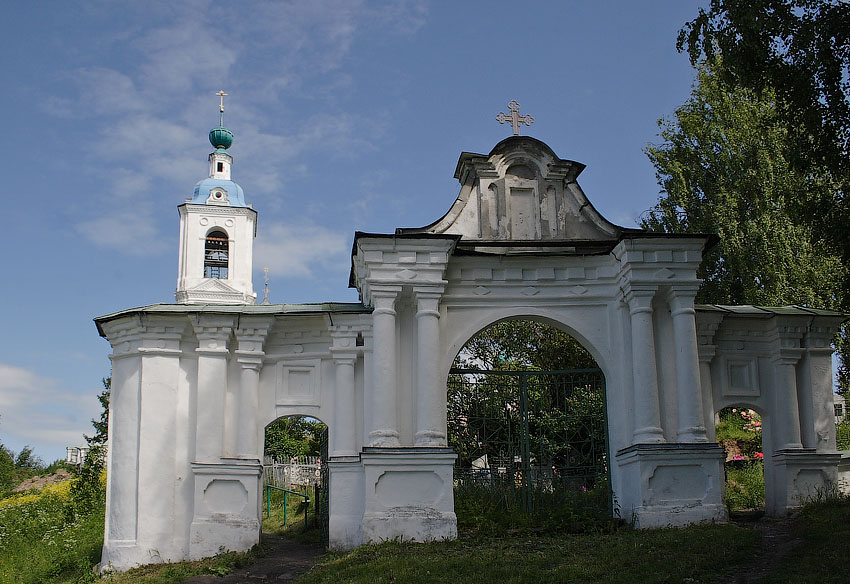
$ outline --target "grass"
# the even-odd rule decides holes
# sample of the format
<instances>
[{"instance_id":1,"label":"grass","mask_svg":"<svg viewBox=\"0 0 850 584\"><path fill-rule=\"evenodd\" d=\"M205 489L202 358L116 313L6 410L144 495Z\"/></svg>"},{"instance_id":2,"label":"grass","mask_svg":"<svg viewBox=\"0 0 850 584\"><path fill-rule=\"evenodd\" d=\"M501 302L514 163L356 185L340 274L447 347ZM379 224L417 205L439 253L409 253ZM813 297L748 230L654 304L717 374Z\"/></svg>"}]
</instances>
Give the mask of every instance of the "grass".
<instances>
[{"instance_id":1,"label":"grass","mask_svg":"<svg viewBox=\"0 0 850 584\"><path fill-rule=\"evenodd\" d=\"M312 570L299 580L300 584L338 583L373 584L396 582L419 584L444 582L485 583L553 582L566 583L628 583L703 582L719 578L728 573L731 566L753 557L757 548L757 536L753 531L729 525L705 525L692 528L637 531L625 529L605 534L518 535L509 538L487 537L421 544L402 543L395 541L363 547L345 554L329 554Z\"/></svg>"},{"instance_id":2,"label":"grass","mask_svg":"<svg viewBox=\"0 0 850 584\"><path fill-rule=\"evenodd\" d=\"M264 554L262 546L256 546L251 551L242 553L238 552L227 552L203 560L142 566L125 572L107 574L99 582L114 584L177 584L182 582L187 578L195 576L209 574L217 576L224 576L234 569L248 565Z\"/></svg>"},{"instance_id":3,"label":"grass","mask_svg":"<svg viewBox=\"0 0 850 584\"><path fill-rule=\"evenodd\" d=\"M850 495L832 495L810 503L804 507L796 524L795 535L802 542L787 555L777 568L760 581L760 584L844 584L850 580L847 564L847 542L850 542Z\"/></svg>"},{"instance_id":4,"label":"grass","mask_svg":"<svg viewBox=\"0 0 850 584\"><path fill-rule=\"evenodd\" d=\"M90 514L78 515L72 512L69 492L71 480L45 488L40 492L9 497L0 501L0 584L23 584L49 582L67 583L88 582L96 579L91 567L99 560L102 546L104 520L102 507Z\"/></svg>"},{"instance_id":5,"label":"grass","mask_svg":"<svg viewBox=\"0 0 850 584\"><path fill-rule=\"evenodd\" d=\"M525 530L544 530L571 533L610 531L621 522L609 519L610 497L607 482L600 480L595 488L583 491L573 490L536 488L531 491L533 510L530 514L522 511L521 490L509 485L467 480L455 486L455 510L458 520L458 530L462 533L474 533L484 535L496 535Z\"/></svg>"},{"instance_id":6,"label":"grass","mask_svg":"<svg viewBox=\"0 0 850 584\"><path fill-rule=\"evenodd\" d=\"M752 461L736 467L727 464L726 497L726 505L731 511L749 509L763 509L765 505L765 487L763 461Z\"/></svg>"},{"instance_id":7,"label":"grass","mask_svg":"<svg viewBox=\"0 0 850 584\"><path fill-rule=\"evenodd\" d=\"M540 523L523 523L515 518L495 523L495 529L465 529L457 541L417 544L395 541L361 547L351 552L326 554L316 567L297 581L302 584L341 582L377 584L395 582L417 584L461 581L465 584L502 582L629 583L715 582L728 580L739 570L758 561L758 532L733 525L705 525L686 528L636 531L619 523L597 523L583 534L568 533L579 511L556 514L546 529L533 527ZM48 487L41 492L0 500L0 584L40 582L79 583L98 581L111 584L176 583L201 574L223 575L265 554L262 544L247 553L230 552L200 561L146 566L122 573L110 574L99 580L92 569L99 559L103 528L103 510L76 517L68 509L69 485ZM846 542L850 540L850 497L823 493L807 505L795 521L795 536L801 543L759 583L766 584L828 584L846 581ZM287 526L282 525L282 506L273 504L272 517L264 523L265 530L309 540L318 537L316 528L303 534L303 515L296 500L289 503ZM472 513L471 497L457 509L466 526L477 524L461 507L465 504ZM762 475L759 467L753 475Z\"/></svg>"},{"instance_id":8,"label":"grass","mask_svg":"<svg viewBox=\"0 0 850 584\"><path fill-rule=\"evenodd\" d=\"M322 539L322 535L318 525L318 520L316 514L316 499L313 487L308 487L307 491L310 501L306 515L307 529L305 529L305 507L304 500L300 497L290 494L286 496L287 511L284 515L284 493L275 490L271 491L271 515L266 517L266 493L264 489L263 516L263 532L277 534L304 543L319 543Z\"/></svg>"}]
</instances>

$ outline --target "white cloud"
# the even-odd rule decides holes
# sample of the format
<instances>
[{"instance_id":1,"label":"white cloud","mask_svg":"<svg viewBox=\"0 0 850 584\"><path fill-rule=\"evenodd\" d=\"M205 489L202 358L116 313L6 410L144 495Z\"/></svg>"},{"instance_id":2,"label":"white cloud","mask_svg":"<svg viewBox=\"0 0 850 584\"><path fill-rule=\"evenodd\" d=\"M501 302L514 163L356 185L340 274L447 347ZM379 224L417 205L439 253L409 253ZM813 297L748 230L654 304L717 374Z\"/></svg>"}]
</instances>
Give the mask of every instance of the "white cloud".
<instances>
[{"instance_id":1,"label":"white cloud","mask_svg":"<svg viewBox=\"0 0 850 584\"><path fill-rule=\"evenodd\" d=\"M0 363L0 435L4 444L16 451L29 444L36 454L49 462L62 455L66 446L81 445L84 433L92 433L91 419L100 417L101 408L96 396L102 390L95 388L82 395L61 387L59 380L40 375L32 370L5 363Z\"/></svg>"},{"instance_id":2,"label":"white cloud","mask_svg":"<svg viewBox=\"0 0 850 584\"><path fill-rule=\"evenodd\" d=\"M118 252L139 256L161 253L168 249L168 245L159 234L150 211L137 205L135 209L124 211L118 211L87 221L79 223L75 226L77 232L97 246L108 248Z\"/></svg>"},{"instance_id":3,"label":"white cloud","mask_svg":"<svg viewBox=\"0 0 850 584\"><path fill-rule=\"evenodd\" d=\"M290 225L274 224L263 229L254 246L255 267L259 270L268 267L273 278L308 277L317 277L325 271L344 269L349 260L347 234L337 232L321 226L313 225Z\"/></svg>"}]
</instances>

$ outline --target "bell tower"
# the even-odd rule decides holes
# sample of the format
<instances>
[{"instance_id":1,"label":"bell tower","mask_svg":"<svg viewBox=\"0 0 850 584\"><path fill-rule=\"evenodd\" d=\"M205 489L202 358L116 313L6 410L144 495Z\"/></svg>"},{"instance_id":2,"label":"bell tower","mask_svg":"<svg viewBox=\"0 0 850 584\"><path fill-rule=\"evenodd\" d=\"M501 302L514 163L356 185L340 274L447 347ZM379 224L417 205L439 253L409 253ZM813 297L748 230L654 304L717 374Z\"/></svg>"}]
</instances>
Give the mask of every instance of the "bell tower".
<instances>
[{"instance_id":1,"label":"bell tower","mask_svg":"<svg viewBox=\"0 0 850 584\"><path fill-rule=\"evenodd\" d=\"M233 133L223 126L223 97L228 95L220 90L220 125L209 132L209 139L214 151L209 154L209 176L196 184L192 198L178 206L180 221L178 280L175 295L176 302L183 304L256 304L256 297L252 282L253 240L256 235L257 212L245 203L243 189L231 179L232 157L227 151L233 142Z\"/></svg>"}]
</instances>

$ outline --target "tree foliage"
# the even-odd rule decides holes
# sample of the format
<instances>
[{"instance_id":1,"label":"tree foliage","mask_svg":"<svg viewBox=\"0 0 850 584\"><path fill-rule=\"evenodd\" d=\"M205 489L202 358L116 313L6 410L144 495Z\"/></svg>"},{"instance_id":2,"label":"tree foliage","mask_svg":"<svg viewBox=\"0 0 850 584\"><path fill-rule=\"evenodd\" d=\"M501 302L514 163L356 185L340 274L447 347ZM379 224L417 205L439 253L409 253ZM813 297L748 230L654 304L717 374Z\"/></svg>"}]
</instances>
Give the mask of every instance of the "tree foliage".
<instances>
[{"instance_id":1,"label":"tree foliage","mask_svg":"<svg viewBox=\"0 0 850 584\"><path fill-rule=\"evenodd\" d=\"M712 0L708 10L700 9L697 17L685 25L678 37L677 49L688 51L692 64L714 62L716 57L722 57L721 77L728 85L756 90L775 92L782 117L792 134L796 163L826 165L835 170L846 171L850 152L850 25L850 3L843 0Z\"/></svg>"},{"instance_id":2,"label":"tree foliage","mask_svg":"<svg viewBox=\"0 0 850 584\"><path fill-rule=\"evenodd\" d=\"M777 110L775 95L769 88L758 92L724 83L715 66L701 65L689 100L669 119L659 121L663 143L645 148L663 191L659 202L642 219L642 227L653 231L718 233L720 241L706 256L698 275L705 280L698 297L699 302L773 305L798 304L839 309L843 300L843 283L848 273L840 255L819 235L809 218L810 204L829 196L837 188L829 173L796 169L790 160L793 141Z\"/></svg>"},{"instance_id":3,"label":"tree foliage","mask_svg":"<svg viewBox=\"0 0 850 584\"><path fill-rule=\"evenodd\" d=\"M313 418L303 417L283 417L271 423L266 429L265 433L264 454L279 459L287 459L297 456L321 456L323 443L327 441L327 426L320 421Z\"/></svg>"},{"instance_id":4,"label":"tree foliage","mask_svg":"<svg viewBox=\"0 0 850 584\"><path fill-rule=\"evenodd\" d=\"M111 376L102 379L104 390L98 395L98 399L102 407L102 411L99 420L92 419L92 425L95 430L94 436L84 435L85 440L90 446L101 445L106 445L108 438L109 403L111 391Z\"/></svg>"},{"instance_id":5,"label":"tree foliage","mask_svg":"<svg viewBox=\"0 0 850 584\"><path fill-rule=\"evenodd\" d=\"M589 352L575 339L567 333L543 322L528 320L509 320L500 322L478 333L466 343L455 359L452 367L488 370L556 370L590 368L596 368L597 364Z\"/></svg>"},{"instance_id":6,"label":"tree foliage","mask_svg":"<svg viewBox=\"0 0 850 584\"><path fill-rule=\"evenodd\" d=\"M725 87L753 92L756 99L770 102L775 112L776 125L784 130L783 155L788 165L818 188L807 188L799 198L796 193L786 198L794 228L807 230L818 249L829 248L826 255L839 258L845 267L850 265L850 164L850 4L845 0L711 0L709 9L700 9L696 18L685 24L678 37L677 49L688 53L694 66L709 63ZM839 371L839 388L846 393L850 385L850 329L845 327L838 344L842 365ZM844 269L842 282L824 281L825 288L850 290L850 271ZM845 293L836 307L850 311L850 296ZM802 257L800 261L820 262L820 256Z\"/></svg>"}]
</instances>

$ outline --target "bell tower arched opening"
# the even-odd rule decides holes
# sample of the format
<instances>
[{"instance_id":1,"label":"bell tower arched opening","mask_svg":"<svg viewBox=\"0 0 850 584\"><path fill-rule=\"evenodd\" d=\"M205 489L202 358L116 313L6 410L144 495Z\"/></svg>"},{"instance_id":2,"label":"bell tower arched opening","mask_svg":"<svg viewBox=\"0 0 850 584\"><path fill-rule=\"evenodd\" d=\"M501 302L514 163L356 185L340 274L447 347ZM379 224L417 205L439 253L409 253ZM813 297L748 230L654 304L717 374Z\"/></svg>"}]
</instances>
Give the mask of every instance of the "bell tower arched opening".
<instances>
[{"instance_id":1,"label":"bell tower arched opening","mask_svg":"<svg viewBox=\"0 0 850 584\"><path fill-rule=\"evenodd\" d=\"M455 357L447 382L447 418L448 442L458 456L455 466L455 509L461 529L483 510L495 523L542 524L560 521L563 517L580 517L583 522L610 518L610 492L605 393L605 378L595 359L578 341L562 329L542 321L522 318L499 321L471 337Z\"/></svg>"},{"instance_id":2,"label":"bell tower arched opening","mask_svg":"<svg viewBox=\"0 0 850 584\"><path fill-rule=\"evenodd\" d=\"M228 236L224 231L216 229L209 232L206 237L205 241L204 258L204 278L224 279L228 278L230 249Z\"/></svg>"}]
</instances>

